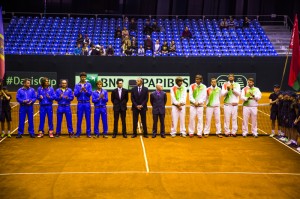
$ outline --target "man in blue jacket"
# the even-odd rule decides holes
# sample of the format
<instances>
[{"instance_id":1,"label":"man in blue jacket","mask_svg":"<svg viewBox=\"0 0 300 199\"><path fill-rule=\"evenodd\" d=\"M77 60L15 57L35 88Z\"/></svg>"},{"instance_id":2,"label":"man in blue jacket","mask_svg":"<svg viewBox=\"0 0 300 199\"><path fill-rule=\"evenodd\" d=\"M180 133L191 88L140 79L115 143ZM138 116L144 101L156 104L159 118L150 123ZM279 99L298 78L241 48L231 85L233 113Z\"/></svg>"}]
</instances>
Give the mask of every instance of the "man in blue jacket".
<instances>
[{"instance_id":1,"label":"man in blue jacket","mask_svg":"<svg viewBox=\"0 0 300 199\"><path fill-rule=\"evenodd\" d=\"M92 87L90 83L86 81L87 74L85 72L81 72L83 73L80 73L80 81L79 83L75 85L74 92L75 97L77 97L78 104L77 107L77 131L75 137L75 138L79 138L81 134L81 126L83 115L84 114L85 114L86 122L86 133L88 138L91 138L91 112L90 97L92 94Z\"/></svg>"},{"instance_id":2,"label":"man in blue jacket","mask_svg":"<svg viewBox=\"0 0 300 199\"><path fill-rule=\"evenodd\" d=\"M75 98L71 89L66 86L68 86L67 81L68 80L61 80L61 87L57 89L55 95L55 99L58 103L57 114L57 122L56 133L56 137L59 137L61 133L61 127L63 116L63 114L65 114L69 136L70 137L74 136L73 135L72 116L71 108L70 107L70 102Z\"/></svg>"},{"instance_id":3,"label":"man in blue jacket","mask_svg":"<svg viewBox=\"0 0 300 199\"><path fill-rule=\"evenodd\" d=\"M97 90L95 90L92 94L92 101L94 104L94 130L95 136L99 138L100 135L99 130L99 125L100 115L102 119L103 129L103 138L107 138L108 127L107 118L107 113L106 104L108 101L108 95L107 91L102 88L103 84L101 80L97 81Z\"/></svg>"},{"instance_id":4,"label":"man in blue jacket","mask_svg":"<svg viewBox=\"0 0 300 199\"><path fill-rule=\"evenodd\" d=\"M55 137L53 135L53 109L52 107L53 101L55 98L55 94L54 89L50 86L49 85L49 80L47 77L43 77L41 80L41 85L38 89L37 94L37 98L39 101L40 107L39 112L40 110L40 117L39 132L38 137L43 137L44 135L44 125L46 116L47 114L48 119L49 133L49 137L51 138Z\"/></svg>"},{"instance_id":5,"label":"man in blue jacket","mask_svg":"<svg viewBox=\"0 0 300 199\"><path fill-rule=\"evenodd\" d=\"M18 89L16 97L18 102L20 103L19 118L18 134L16 138L22 138L22 136L24 132L24 127L26 115L27 115L28 121L28 131L30 135L31 138L35 138L34 130L33 115L33 105L36 100L36 94L34 89L30 87L30 80L26 78L23 82L23 87L19 89Z\"/></svg>"}]
</instances>

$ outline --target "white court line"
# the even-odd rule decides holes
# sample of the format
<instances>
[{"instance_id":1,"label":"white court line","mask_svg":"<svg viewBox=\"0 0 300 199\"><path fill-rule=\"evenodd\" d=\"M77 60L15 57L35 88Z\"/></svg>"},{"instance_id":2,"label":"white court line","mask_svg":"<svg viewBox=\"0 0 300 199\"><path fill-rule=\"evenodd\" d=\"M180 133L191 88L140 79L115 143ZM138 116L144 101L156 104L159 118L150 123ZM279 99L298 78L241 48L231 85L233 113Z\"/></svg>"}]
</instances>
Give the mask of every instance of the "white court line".
<instances>
[{"instance_id":1,"label":"white court line","mask_svg":"<svg viewBox=\"0 0 300 199\"><path fill-rule=\"evenodd\" d=\"M258 128L257 129L265 134L269 134L264 131ZM243 119L239 116L237 117L243 121ZM252 126L252 124L250 122L249 124Z\"/></svg>"},{"instance_id":2,"label":"white court line","mask_svg":"<svg viewBox=\"0 0 300 199\"><path fill-rule=\"evenodd\" d=\"M142 146L144 157L146 169L146 172L149 173L149 169L148 162L147 158L146 151L143 140L142 136L140 136L140 138Z\"/></svg>"},{"instance_id":3,"label":"white court line","mask_svg":"<svg viewBox=\"0 0 300 199\"><path fill-rule=\"evenodd\" d=\"M276 138L272 137L272 138L281 144L285 146L295 152L299 154L300 156L300 152L289 146L282 142Z\"/></svg>"},{"instance_id":4,"label":"white court line","mask_svg":"<svg viewBox=\"0 0 300 199\"><path fill-rule=\"evenodd\" d=\"M0 176L4 176L23 175L71 175L76 174L80 175L93 174L190 174L211 175L281 175L296 176L300 176L300 173L294 173L268 172L206 172L198 171L192 172L194 171L188 172L190 171L185 172L169 171L152 171L148 172L142 171L110 171L106 172L35 172L37 173L31 172L10 173L0 173Z\"/></svg>"},{"instance_id":5,"label":"white court line","mask_svg":"<svg viewBox=\"0 0 300 199\"><path fill-rule=\"evenodd\" d=\"M0 140L0 143L6 139L7 137L6 135L4 138ZM18 127L14 129L11 133L12 135L18 128ZM39 112L40 111L36 112L33 116L34 118ZM24 123L25 125L28 121L28 118Z\"/></svg>"},{"instance_id":6,"label":"white court line","mask_svg":"<svg viewBox=\"0 0 300 199\"><path fill-rule=\"evenodd\" d=\"M265 115L270 116L270 115L262 111L258 110L260 112L264 114Z\"/></svg>"}]
</instances>

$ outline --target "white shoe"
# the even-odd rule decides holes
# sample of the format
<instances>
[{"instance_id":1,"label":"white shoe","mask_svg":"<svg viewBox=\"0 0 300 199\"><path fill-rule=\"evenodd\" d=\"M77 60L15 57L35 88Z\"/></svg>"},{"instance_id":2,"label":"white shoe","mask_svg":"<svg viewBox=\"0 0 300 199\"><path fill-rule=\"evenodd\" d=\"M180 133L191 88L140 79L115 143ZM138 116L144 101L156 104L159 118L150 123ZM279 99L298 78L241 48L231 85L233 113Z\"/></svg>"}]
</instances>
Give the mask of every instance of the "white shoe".
<instances>
[{"instance_id":1,"label":"white shoe","mask_svg":"<svg viewBox=\"0 0 300 199\"><path fill-rule=\"evenodd\" d=\"M292 140L289 140L289 141L285 143L288 145L292 143Z\"/></svg>"},{"instance_id":2,"label":"white shoe","mask_svg":"<svg viewBox=\"0 0 300 199\"><path fill-rule=\"evenodd\" d=\"M181 133L181 137L186 138L186 134Z\"/></svg>"},{"instance_id":3,"label":"white shoe","mask_svg":"<svg viewBox=\"0 0 300 199\"><path fill-rule=\"evenodd\" d=\"M275 136L275 133L273 133L268 136L271 137L271 138Z\"/></svg>"},{"instance_id":4,"label":"white shoe","mask_svg":"<svg viewBox=\"0 0 300 199\"><path fill-rule=\"evenodd\" d=\"M175 138L176 136L176 134L171 135L172 138Z\"/></svg>"},{"instance_id":5,"label":"white shoe","mask_svg":"<svg viewBox=\"0 0 300 199\"><path fill-rule=\"evenodd\" d=\"M296 150L300 152L300 148L299 146Z\"/></svg>"},{"instance_id":6,"label":"white shoe","mask_svg":"<svg viewBox=\"0 0 300 199\"><path fill-rule=\"evenodd\" d=\"M281 141L285 141L286 139L287 138L283 137L279 139Z\"/></svg>"}]
</instances>

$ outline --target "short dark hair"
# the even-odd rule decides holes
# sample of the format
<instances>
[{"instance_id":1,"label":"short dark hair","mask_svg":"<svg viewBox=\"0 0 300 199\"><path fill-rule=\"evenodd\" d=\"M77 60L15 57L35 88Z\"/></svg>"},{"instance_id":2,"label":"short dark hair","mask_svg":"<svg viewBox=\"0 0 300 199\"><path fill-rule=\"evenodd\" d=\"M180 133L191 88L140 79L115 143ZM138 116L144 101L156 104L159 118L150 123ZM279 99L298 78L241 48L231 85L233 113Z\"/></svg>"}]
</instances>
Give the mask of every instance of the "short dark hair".
<instances>
[{"instance_id":1,"label":"short dark hair","mask_svg":"<svg viewBox=\"0 0 300 199\"><path fill-rule=\"evenodd\" d=\"M30 83L30 79L29 78L25 78L22 83L23 83L24 86L26 82L29 81Z\"/></svg>"},{"instance_id":2,"label":"short dark hair","mask_svg":"<svg viewBox=\"0 0 300 199\"><path fill-rule=\"evenodd\" d=\"M96 85L100 84L103 85L103 82L100 80L99 79L96 83Z\"/></svg>"},{"instance_id":3,"label":"short dark hair","mask_svg":"<svg viewBox=\"0 0 300 199\"><path fill-rule=\"evenodd\" d=\"M183 78L182 77L178 77L175 79L175 83L178 84L178 83L183 81Z\"/></svg>"},{"instance_id":4,"label":"short dark hair","mask_svg":"<svg viewBox=\"0 0 300 199\"><path fill-rule=\"evenodd\" d=\"M117 81L117 85L121 80L123 83L123 79L117 79L116 83Z\"/></svg>"},{"instance_id":5,"label":"short dark hair","mask_svg":"<svg viewBox=\"0 0 300 199\"><path fill-rule=\"evenodd\" d=\"M86 77L87 76L86 72L81 72L80 75L80 77L85 76Z\"/></svg>"},{"instance_id":6,"label":"short dark hair","mask_svg":"<svg viewBox=\"0 0 300 199\"><path fill-rule=\"evenodd\" d=\"M198 74L195 76L195 79L200 79L201 83L203 80L203 79L202 75Z\"/></svg>"},{"instance_id":7,"label":"short dark hair","mask_svg":"<svg viewBox=\"0 0 300 199\"><path fill-rule=\"evenodd\" d=\"M254 78L249 78L246 80L254 82Z\"/></svg>"},{"instance_id":8,"label":"short dark hair","mask_svg":"<svg viewBox=\"0 0 300 199\"><path fill-rule=\"evenodd\" d=\"M41 80L41 86L44 87L47 80L50 80L46 77L42 77Z\"/></svg>"},{"instance_id":9,"label":"short dark hair","mask_svg":"<svg viewBox=\"0 0 300 199\"><path fill-rule=\"evenodd\" d=\"M217 79L213 77L212 76L211 81L215 80Z\"/></svg>"}]
</instances>

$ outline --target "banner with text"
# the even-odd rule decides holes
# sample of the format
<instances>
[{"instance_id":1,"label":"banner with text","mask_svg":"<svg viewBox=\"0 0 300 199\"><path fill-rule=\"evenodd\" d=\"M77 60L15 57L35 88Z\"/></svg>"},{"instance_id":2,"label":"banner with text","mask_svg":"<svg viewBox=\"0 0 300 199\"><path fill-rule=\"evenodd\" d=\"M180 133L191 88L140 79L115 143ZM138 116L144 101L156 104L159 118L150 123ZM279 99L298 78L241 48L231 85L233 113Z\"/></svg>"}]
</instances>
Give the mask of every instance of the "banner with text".
<instances>
[{"instance_id":1,"label":"banner with text","mask_svg":"<svg viewBox=\"0 0 300 199\"><path fill-rule=\"evenodd\" d=\"M170 90L171 87L175 85L175 80L178 75L162 75L164 76L156 75L148 75L143 76L139 74L140 75L116 75L100 75L89 73L87 75L87 81L89 81L92 85L94 89L95 86L97 81L100 80L103 82L103 88L110 91L111 90L115 89L117 86L117 79L123 79L123 87L127 89L131 89L136 84L136 80L139 76L143 79L145 88L146 86L150 90L155 90L156 88L156 84L158 83L162 84L163 88L163 90ZM183 85L187 87L189 86L190 82L190 77L189 75L185 75L180 77L184 78L183 79ZM77 83L80 81L79 72L75 77L75 82Z\"/></svg>"},{"instance_id":2,"label":"banner with text","mask_svg":"<svg viewBox=\"0 0 300 199\"><path fill-rule=\"evenodd\" d=\"M235 80L234 81L240 84L242 90L246 85L247 87L247 79L251 77L252 79L253 77L255 81L256 79L256 73L234 73ZM217 86L222 87L223 84L228 81L228 73L208 73L208 79L207 86L210 86L210 79L212 78L216 78L217 80Z\"/></svg>"},{"instance_id":3,"label":"banner with text","mask_svg":"<svg viewBox=\"0 0 300 199\"><path fill-rule=\"evenodd\" d=\"M57 87L57 73L55 72L35 72L13 71L6 71L6 75L5 73L6 79L6 84L10 92L11 91L17 91L23 85L23 81L26 77L27 78L31 81L31 87L35 88L36 90L40 85L40 81L42 77L48 77L50 85L55 88Z\"/></svg>"}]
</instances>

